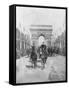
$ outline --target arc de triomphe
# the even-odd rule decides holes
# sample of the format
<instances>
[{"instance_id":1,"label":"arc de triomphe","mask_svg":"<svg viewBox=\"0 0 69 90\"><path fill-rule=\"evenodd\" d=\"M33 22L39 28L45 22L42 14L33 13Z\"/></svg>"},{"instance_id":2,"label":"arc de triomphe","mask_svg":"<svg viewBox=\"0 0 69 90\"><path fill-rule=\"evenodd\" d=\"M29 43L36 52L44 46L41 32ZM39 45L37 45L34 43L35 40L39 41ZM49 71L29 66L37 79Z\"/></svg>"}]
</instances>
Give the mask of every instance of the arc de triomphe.
<instances>
[{"instance_id":1,"label":"arc de triomphe","mask_svg":"<svg viewBox=\"0 0 69 90\"><path fill-rule=\"evenodd\" d=\"M45 40L45 44L48 46L51 46L51 40L52 32L53 28L52 30L52 25L31 25L30 27L31 37L32 43L34 43L37 48L38 46L38 40L40 36L44 36Z\"/></svg>"}]
</instances>

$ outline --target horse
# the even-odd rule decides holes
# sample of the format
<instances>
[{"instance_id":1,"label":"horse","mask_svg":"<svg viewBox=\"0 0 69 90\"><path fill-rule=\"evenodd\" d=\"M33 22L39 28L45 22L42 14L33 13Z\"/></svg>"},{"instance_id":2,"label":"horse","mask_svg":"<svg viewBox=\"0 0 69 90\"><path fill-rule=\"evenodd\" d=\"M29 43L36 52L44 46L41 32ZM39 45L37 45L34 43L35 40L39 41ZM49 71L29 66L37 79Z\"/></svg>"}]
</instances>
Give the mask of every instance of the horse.
<instances>
[{"instance_id":1,"label":"horse","mask_svg":"<svg viewBox=\"0 0 69 90\"><path fill-rule=\"evenodd\" d=\"M40 51L40 55L42 67L43 70L45 67L45 66L47 59L47 54L46 50L41 48Z\"/></svg>"},{"instance_id":2,"label":"horse","mask_svg":"<svg viewBox=\"0 0 69 90\"><path fill-rule=\"evenodd\" d=\"M30 58L32 62L34 69L37 65L37 55L35 51L35 49L32 49L31 55Z\"/></svg>"}]
</instances>

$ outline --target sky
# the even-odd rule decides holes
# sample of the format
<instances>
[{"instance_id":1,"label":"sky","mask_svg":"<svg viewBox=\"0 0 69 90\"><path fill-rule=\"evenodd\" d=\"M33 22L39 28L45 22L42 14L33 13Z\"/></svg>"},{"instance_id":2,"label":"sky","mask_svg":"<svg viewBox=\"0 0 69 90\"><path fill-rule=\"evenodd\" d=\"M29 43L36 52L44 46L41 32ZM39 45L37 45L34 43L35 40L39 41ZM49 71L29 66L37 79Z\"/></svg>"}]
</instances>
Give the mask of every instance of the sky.
<instances>
[{"instance_id":1,"label":"sky","mask_svg":"<svg viewBox=\"0 0 69 90\"><path fill-rule=\"evenodd\" d=\"M62 31L63 33L65 29L65 10L63 9L57 9L43 8L38 8L24 7L16 7L16 27L19 28L20 28L20 30L24 32L24 27L25 29L25 33L31 34L30 33L29 29L28 29L30 25L34 24L35 25L52 25L53 31L54 32L52 32L54 37L56 38L57 36L61 35Z\"/></svg>"}]
</instances>

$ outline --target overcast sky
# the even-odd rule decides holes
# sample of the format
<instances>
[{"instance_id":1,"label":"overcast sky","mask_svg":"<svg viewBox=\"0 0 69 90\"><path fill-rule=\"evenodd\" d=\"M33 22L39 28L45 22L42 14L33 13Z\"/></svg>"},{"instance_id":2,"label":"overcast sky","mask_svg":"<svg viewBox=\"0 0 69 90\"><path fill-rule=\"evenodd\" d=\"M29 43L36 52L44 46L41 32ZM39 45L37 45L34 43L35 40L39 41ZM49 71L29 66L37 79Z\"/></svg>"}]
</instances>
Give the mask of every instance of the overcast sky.
<instances>
[{"instance_id":1,"label":"overcast sky","mask_svg":"<svg viewBox=\"0 0 69 90\"><path fill-rule=\"evenodd\" d=\"M43 8L38 8L24 7L17 7L16 10L16 27L18 28L22 28L23 31L23 27L27 28L28 27L32 24L37 25L52 25L53 27L53 35L56 36L61 35L62 31L63 33L65 29L65 10L61 9L57 9Z\"/></svg>"}]
</instances>

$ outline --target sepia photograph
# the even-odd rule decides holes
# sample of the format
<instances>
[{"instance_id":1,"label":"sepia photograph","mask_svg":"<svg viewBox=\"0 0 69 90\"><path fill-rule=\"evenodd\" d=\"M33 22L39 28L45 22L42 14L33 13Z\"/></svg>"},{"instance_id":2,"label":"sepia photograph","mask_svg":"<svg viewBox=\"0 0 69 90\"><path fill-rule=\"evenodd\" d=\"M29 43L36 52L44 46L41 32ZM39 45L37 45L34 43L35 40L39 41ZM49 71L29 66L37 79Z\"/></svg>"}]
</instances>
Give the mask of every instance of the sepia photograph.
<instances>
[{"instance_id":1,"label":"sepia photograph","mask_svg":"<svg viewBox=\"0 0 69 90\"><path fill-rule=\"evenodd\" d=\"M31 83L48 82L57 82L66 81L66 9L52 8L48 8L30 7L22 7L17 6L16 9L16 82L17 84L24 83Z\"/></svg>"}]
</instances>

